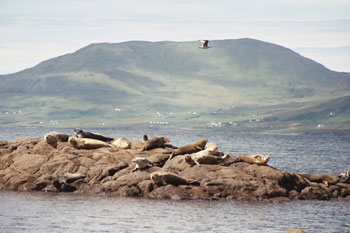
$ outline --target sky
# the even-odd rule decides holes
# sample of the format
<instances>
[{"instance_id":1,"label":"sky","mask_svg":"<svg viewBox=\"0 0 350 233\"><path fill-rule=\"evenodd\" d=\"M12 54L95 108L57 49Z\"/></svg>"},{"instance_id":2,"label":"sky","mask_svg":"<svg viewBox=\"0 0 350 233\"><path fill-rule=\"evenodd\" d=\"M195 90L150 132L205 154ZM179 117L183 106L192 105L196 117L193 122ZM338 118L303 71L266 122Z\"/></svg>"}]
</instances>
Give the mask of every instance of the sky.
<instances>
[{"instance_id":1,"label":"sky","mask_svg":"<svg viewBox=\"0 0 350 233\"><path fill-rule=\"evenodd\" d=\"M143 0L29 0L0 0L0 74L14 73L24 69L32 67L45 60L75 51L92 43L105 42L115 43L133 40L158 41L194 41L200 39L218 40L225 39L251 38L282 45L318 62L333 70L350 72L350 0L200 0Z\"/></svg>"}]
</instances>

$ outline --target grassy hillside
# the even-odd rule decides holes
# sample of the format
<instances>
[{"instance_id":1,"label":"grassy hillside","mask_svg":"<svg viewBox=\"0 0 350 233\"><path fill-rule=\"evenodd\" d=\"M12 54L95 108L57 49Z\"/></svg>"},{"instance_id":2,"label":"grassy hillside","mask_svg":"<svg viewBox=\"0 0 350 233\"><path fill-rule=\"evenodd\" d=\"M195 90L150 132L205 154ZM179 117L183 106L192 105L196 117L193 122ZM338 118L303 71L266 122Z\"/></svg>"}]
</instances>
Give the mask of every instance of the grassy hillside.
<instances>
[{"instance_id":1,"label":"grassy hillside","mask_svg":"<svg viewBox=\"0 0 350 233\"><path fill-rule=\"evenodd\" d=\"M212 48L207 50L198 49L200 42L156 42L134 41L119 43L106 43L92 44L73 53L45 61L32 68L13 74L0 76L0 99L0 124L51 124L56 121L66 126L73 125L84 125L97 126L103 124L108 125L129 124L153 121L166 121L175 124L183 123L190 126L207 124L212 121L236 121L243 122L257 115L270 118L277 114L289 112L303 108L308 109L322 101L327 101L349 95L350 74L330 71L323 66L288 49L277 45L251 39L210 41ZM293 119L286 117L282 119L274 117L283 122Z\"/></svg>"}]
</instances>

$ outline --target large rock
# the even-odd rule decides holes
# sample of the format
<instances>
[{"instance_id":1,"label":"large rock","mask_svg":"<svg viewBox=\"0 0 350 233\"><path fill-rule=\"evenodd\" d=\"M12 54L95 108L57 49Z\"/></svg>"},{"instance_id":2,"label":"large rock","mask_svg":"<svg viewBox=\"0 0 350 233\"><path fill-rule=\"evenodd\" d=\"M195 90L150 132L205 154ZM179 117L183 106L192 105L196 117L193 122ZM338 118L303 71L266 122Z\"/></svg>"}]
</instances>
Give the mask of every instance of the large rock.
<instances>
[{"instance_id":1,"label":"large rock","mask_svg":"<svg viewBox=\"0 0 350 233\"><path fill-rule=\"evenodd\" d=\"M130 140L131 144L124 149L111 144L105 147L95 149L76 147L64 140L56 140L53 147L51 140L48 142L43 138L13 140L12 142L0 141L0 190L57 192L62 191L72 191L91 194L103 192L109 195L124 196L132 196L161 199L202 199L209 200L224 199L257 201L262 200L272 202L290 200L324 200L337 199L350 200L350 184L347 183L347 179L340 179L336 176L321 174L290 173L268 166L245 161L239 157L232 156L216 164L201 164L200 166L186 162L186 155L179 155L169 160L170 154L175 150L171 147L157 148L143 152L144 142ZM134 170L136 164L132 161L136 157L146 158L155 165L139 170ZM85 179L67 182L63 179L68 174L78 174ZM169 174L160 182L152 178L151 174Z\"/></svg>"}]
</instances>

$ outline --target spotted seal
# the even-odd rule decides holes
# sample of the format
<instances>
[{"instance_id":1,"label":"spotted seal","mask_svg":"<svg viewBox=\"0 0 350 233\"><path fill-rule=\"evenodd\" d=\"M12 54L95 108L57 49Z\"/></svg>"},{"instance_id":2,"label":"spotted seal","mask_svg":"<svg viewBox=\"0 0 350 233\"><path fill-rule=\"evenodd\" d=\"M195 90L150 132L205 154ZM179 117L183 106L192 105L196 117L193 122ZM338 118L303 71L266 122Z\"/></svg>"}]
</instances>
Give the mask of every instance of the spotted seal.
<instances>
[{"instance_id":1,"label":"spotted seal","mask_svg":"<svg viewBox=\"0 0 350 233\"><path fill-rule=\"evenodd\" d=\"M76 128L75 127L74 132L77 138L89 138L98 140L106 142L112 141L113 139L114 138L104 136L104 135L97 133L93 132L89 132L81 130L81 129Z\"/></svg>"},{"instance_id":2,"label":"spotted seal","mask_svg":"<svg viewBox=\"0 0 350 233\"><path fill-rule=\"evenodd\" d=\"M196 143L188 145L187 145L180 147L171 153L169 160L179 155L190 154L198 152L204 149L208 140L206 139L201 139L196 142Z\"/></svg>"}]
</instances>

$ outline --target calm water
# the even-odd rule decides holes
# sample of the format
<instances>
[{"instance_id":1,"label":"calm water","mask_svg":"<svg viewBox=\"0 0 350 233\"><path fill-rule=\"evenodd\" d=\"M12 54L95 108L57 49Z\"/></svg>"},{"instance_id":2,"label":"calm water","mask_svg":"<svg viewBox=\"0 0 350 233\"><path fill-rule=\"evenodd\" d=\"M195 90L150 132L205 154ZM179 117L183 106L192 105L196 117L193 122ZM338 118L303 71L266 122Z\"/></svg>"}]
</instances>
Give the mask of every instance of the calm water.
<instances>
[{"instance_id":1,"label":"calm water","mask_svg":"<svg viewBox=\"0 0 350 233\"><path fill-rule=\"evenodd\" d=\"M350 202L338 201L294 201L289 203L275 204L251 203L228 201L171 201L149 200L130 198L114 198L102 196L88 196L72 194L21 193L7 192L0 192L0 232L69 232L283 232L292 227L296 226L302 228L307 232L329 232L350 233ZM350 134L288 135L265 135L253 133L229 133L205 131L186 131L160 128L156 129L114 128L116 129L94 129L92 130L109 136L130 138L140 140L145 132L151 137L156 136L168 136L174 145L181 145L192 143L201 138L206 138L219 145L219 149L234 155L257 153L265 154L270 156L269 165L291 172L323 173L332 174L342 172L350 169ZM66 129L15 127L17 128L0 127L0 140L11 140L24 137L41 137L46 133L53 130L73 134L73 129Z\"/></svg>"}]
</instances>

